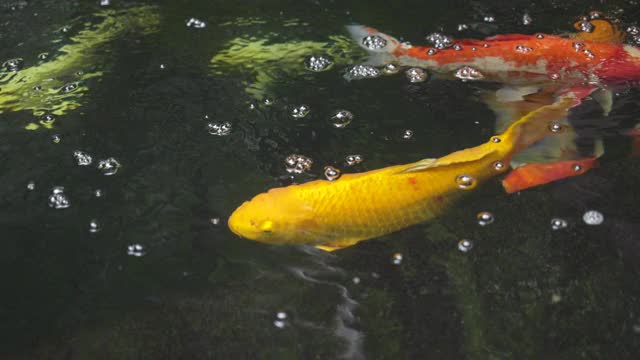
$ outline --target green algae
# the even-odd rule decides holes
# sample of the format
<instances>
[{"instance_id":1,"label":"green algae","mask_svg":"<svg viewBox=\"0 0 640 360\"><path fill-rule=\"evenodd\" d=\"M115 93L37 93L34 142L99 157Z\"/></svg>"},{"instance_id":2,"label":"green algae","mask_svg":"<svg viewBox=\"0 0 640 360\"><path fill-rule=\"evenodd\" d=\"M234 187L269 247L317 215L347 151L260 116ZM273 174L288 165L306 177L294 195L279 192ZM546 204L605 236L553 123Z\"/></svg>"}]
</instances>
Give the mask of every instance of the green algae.
<instances>
[{"instance_id":1,"label":"green algae","mask_svg":"<svg viewBox=\"0 0 640 360\"><path fill-rule=\"evenodd\" d=\"M85 23L83 29L69 39L68 43L59 48L54 55L36 65L15 71L6 70L0 74L0 114L9 112L28 111L39 117L46 114L63 115L82 106L82 99L90 91L89 80L100 80L106 70L103 57L111 51L105 46L129 32L144 35L158 31L159 17L154 6L141 6L122 10L103 10L94 15L98 22L94 24ZM33 123L26 125L25 129L34 130L43 127L50 128L52 123Z\"/></svg>"}]
</instances>

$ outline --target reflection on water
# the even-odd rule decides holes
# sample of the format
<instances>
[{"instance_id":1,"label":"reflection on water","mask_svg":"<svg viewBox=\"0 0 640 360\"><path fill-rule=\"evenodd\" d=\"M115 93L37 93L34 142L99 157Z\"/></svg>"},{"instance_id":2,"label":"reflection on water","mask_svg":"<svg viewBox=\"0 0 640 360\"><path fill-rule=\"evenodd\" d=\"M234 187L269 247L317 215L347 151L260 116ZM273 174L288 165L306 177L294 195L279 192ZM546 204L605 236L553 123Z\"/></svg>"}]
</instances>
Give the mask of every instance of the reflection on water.
<instances>
[{"instance_id":1,"label":"reflection on water","mask_svg":"<svg viewBox=\"0 0 640 360\"><path fill-rule=\"evenodd\" d=\"M229 213L250 196L275 186L325 177L329 168L347 174L444 155L485 142L494 132L496 115L481 101L496 85L483 82L472 69L459 70L466 82L430 78L423 82L408 82L403 68L384 67L379 78L347 82L342 75L366 56L348 38L343 26L354 22L373 25L419 45L435 32L457 38L460 25L472 36L525 32L559 33L588 9L600 9L621 18L626 28L633 25L640 14L633 1L570 3L514 1L508 8L498 1L433 3L407 1L390 8L387 2L293 2L273 0L261 5L215 1L164 2L151 6L142 1L70 3L36 0L0 3L0 43L6 51L3 68L0 83L0 182L4 185L0 195L0 279L5 290L0 302L2 359L241 359L602 358L633 359L640 349L640 287L638 283L640 248L640 214L637 209L640 162L629 156L635 140L626 135L636 125L640 95L637 88L617 89L608 118L595 99L587 99L565 122L578 145L566 149L583 155L604 151L597 168L565 180L507 196L497 182L484 187L437 220L330 254L308 247L273 247L236 238L225 226ZM341 110L352 115L332 119Z\"/></svg>"}]
</instances>

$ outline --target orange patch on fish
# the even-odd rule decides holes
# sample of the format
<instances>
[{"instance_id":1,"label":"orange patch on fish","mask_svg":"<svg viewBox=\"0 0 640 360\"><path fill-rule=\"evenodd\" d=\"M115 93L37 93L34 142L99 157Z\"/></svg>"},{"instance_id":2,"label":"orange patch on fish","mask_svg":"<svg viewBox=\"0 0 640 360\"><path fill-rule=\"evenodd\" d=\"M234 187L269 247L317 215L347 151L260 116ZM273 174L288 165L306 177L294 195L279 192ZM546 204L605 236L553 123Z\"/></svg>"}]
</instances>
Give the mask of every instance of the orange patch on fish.
<instances>
[{"instance_id":1,"label":"orange patch on fish","mask_svg":"<svg viewBox=\"0 0 640 360\"><path fill-rule=\"evenodd\" d=\"M512 193L558 180L583 174L587 171L597 166L598 162L596 157L578 160L560 161L556 162L527 164L516 169L507 175L502 181L502 185L507 193Z\"/></svg>"}]
</instances>

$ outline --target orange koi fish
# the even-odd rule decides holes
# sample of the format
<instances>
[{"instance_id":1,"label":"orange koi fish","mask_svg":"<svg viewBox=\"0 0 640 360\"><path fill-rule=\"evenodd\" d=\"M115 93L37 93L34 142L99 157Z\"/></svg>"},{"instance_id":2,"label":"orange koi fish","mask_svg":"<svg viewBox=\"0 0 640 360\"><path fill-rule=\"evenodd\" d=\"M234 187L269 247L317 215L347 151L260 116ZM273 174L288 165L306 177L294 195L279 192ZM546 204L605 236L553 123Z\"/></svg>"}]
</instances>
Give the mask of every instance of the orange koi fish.
<instances>
[{"instance_id":1,"label":"orange koi fish","mask_svg":"<svg viewBox=\"0 0 640 360\"><path fill-rule=\"evenodd\" d=\"M332 251L353 245L361 241L385 235L428 220L442 213L456 200L490 179L506 171L514 155L546 136L555 133L550 130L550 124L565 117L569 108L578 104L576 97L567 96L550 105L543 106L531 112L512 124L501 134L478 146L453 153L438 159L426 159L410 164L393 166L357 174L346 174L334 181L318 180L303 184L271 189L246 202L233 212L228 221L229 228L239 236L260 242L272 244L308 244L327 251Z\"/></svg>"}]
</instances>

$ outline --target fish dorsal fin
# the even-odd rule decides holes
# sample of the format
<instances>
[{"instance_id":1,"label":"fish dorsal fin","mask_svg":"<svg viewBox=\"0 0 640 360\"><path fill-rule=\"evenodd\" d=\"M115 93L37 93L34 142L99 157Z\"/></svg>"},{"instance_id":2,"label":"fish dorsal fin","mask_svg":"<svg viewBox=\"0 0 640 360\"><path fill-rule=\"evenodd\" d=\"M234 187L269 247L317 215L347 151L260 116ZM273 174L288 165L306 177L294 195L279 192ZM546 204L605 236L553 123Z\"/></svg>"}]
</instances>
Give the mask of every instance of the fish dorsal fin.
<instances>
[{"instance_id":1,"label":"fish dorsal fin","mask_svg":"<svg viewBox=\"0 0 640 360\"><path fill-rule=\"evenodd\" d=\"M414 163L408 165L408 167L403 168L399 171L397 172L398 174L405 173L417 172L425 170L434 167L437 160L438 159L429 158L428 159L424 159Z\"/></svg>"},{"instance_id":2,"label":"fish dorsal fin","mask_svg":"<svg viewBox=\"0 0 640 360\"><path fill-rule=\"evenodd\" d=\"M500 34L502 35L497 35L486 38L485 40L494 41L508 41L525 40L529 40L533 37L531 35L521 34Z\"/></svg>"},{"instance_id":3,"label":"fish dorsal fin","mask_svg":"<svg viewBox=\"0 0 640 360\"><path fill-rule=\"evenodd\" d=\"M591 20L582 20L574 23L574 28L580 31L574 35L574 38L588 41L612 43L621 43L624 41L625 35L617 26L608 19L604 18L598 18ZM584 23L591 23L585 28L593 29L590 31L584 31L585 27Z\"/></svg>"},{"instance_id":4,"label":"fish dorsal fin","mask_svg":"<svg viewBox=\"0 0 640 360\"><path fill-rule=\"evenodd\" d=\"M419 172L439 167L471 162L479 160L493 153L493 151L487 151L486 148L478 146L479 147L469 148L454 152L438 159L424 159L411 164L397 172L399 174Z\"/></svg>"}]
</instances>

